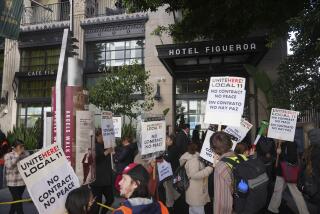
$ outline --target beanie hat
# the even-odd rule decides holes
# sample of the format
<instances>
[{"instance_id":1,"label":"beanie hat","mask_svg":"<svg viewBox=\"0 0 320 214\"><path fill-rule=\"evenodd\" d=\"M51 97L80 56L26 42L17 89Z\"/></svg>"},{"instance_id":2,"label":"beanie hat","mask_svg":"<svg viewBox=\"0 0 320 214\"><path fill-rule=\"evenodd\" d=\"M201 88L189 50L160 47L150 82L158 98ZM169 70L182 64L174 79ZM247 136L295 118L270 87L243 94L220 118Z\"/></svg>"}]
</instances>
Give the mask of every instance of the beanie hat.
<instances>
[{"instance_id":1,"label":"beanie hat","mask_svg":"<svg viewBox=\"0 0 320 214\"><path fill-rule=\"evenodd\" d=\"M134 163L130 163L123 171L123 174L129 175L133 180L142 182L143 183L148 183L149 181L149 175L147 171L142 165Z\"/></svg>"},{"instance_id":2,"label":"beanie hat","mask_svg":"<svg viewBox=\"0 0 320 214\"><path fill-rule=\"evenodd\" d=\"M320 145L320 129L318 128L317 128L310 130L308 133L308 135L310 142L311 145Z\"/></svg>"}]
</instances>

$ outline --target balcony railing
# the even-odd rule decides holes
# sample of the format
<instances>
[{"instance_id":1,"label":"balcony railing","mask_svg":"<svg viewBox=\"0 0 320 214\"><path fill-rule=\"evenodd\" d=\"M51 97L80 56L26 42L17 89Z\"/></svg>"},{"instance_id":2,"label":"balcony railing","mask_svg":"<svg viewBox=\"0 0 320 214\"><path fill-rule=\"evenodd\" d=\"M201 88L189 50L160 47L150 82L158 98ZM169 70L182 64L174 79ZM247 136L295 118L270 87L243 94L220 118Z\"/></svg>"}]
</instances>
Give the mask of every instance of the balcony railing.
<instances>
[{"instance_id":1,"label":"balcony railing","mask_svg":"<svg viewBox=\"0 0 320 214\"><path fill-rule=\"evenodd\" d=\"M21 25L26 26L24 25L37 24L60 21L64 21L69 19L70 7L69 2L63 2L61 3L52 4L44 5L48 8L46 9L44 8L39 6L25 7L23 17L22 15Z\"/></svg>"},{"instance_id":2,"label":"balcony railing","mask_svg":"<svg viewBox=\"0 0 320 214\"><path fill-rule=\"evenodd\" d=\"M101 1L97 1L94 6L95 8L94 13L92 14L88 14L88 17L99 16L109 16L123 14L125 13L125 9L124 9L117 7L118 1L119 0L99 0Z\"/></svg>"}]
</instances>

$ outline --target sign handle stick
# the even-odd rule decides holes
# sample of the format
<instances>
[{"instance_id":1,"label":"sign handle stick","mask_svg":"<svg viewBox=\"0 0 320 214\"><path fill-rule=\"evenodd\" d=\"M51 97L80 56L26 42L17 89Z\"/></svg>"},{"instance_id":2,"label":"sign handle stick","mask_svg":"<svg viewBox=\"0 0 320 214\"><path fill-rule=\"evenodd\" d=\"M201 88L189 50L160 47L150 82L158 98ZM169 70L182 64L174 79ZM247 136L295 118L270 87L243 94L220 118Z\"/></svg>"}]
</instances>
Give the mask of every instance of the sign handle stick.
<instances>
[{"instance_id":1,"label":"sign handle stick","mask_svg":"<svg viewBox=\"0 0 320 214\"><path fill-rule=\"evenodd\" d=\"M218 131L221 131L222 127L221 123L219 123L218 126Z\"/></svg>"},{"instance_id":2,"label":"sign handle stick","mask_svg":"<svg viewBox=\"0 0 320 214\"><path fill-rule=\"evenodd\" d=\"M280 139L277 143L277 152L276 150L277 154L275 166L277 168L278 167L279 157L279 156L281 152L281 145L282 141Z\"/></svg>"},{"instance_id":3,"label":"sign handle stick","mask_svg":"<svg viewBox=\"0 0 320 214\"><path fill-rule=\"evenodd\" d=\"M110 155L111 155L111 167L113 171L114 169L113 156L113 147L111 147L112 149L112 151Z\"/></svg>"},{"instance_id":4,"label":"sign handle stick","mask_svg":"<svg viewBox=\"0 0 320 214\"><path fill-rule=\"evenodd\" d=\"M157 179L156 178L156 170L157 164L155 159L155 164L153 168L153 180Z\"/></svg>"}]
</instances>

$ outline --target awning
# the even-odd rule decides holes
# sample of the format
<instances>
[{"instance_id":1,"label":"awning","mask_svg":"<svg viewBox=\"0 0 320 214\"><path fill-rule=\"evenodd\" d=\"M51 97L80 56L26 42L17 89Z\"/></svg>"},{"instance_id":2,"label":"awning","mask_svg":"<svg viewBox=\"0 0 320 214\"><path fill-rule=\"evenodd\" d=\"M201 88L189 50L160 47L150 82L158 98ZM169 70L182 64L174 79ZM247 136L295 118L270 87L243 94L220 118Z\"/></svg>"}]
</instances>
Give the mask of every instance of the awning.
<instances>
[{"instance_id":1,"label":"awning","mask_svg":"<svg viewBox=\"0 0 320 214\"><path fill-rule=\"evenodd\" d=\"M158 52L158 56L160 60L164 65L172 76L201 75L211 73L218 74L228 72L228 74L233 74L239 72L244 72L243 64L248 64L257 65L267 51L266 44L266 37L257 37L253 38L249 38L245 40L231 41L207 41L187 43L180 44L158 45L156 47Z\"/></svg>"}]
</instances>

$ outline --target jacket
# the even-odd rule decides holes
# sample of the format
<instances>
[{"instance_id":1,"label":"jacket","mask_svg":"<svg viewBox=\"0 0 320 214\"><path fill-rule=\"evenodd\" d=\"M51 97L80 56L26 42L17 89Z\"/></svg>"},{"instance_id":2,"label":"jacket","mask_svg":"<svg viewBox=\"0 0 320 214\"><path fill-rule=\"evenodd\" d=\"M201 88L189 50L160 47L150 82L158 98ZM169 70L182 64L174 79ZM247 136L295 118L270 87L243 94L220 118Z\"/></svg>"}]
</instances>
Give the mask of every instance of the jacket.
<instances>
[{"instance_id":1,"label":"jacket","mask_svg":"<svg viewBox=\"0 0 320 214\"><path fill-rule=\"evenodd\" d=\"M95 146L96 152L96 158L95 156L96 162L96 180L90 185L95 186L105 186L112 185L112 174L111 159L111 155L109 154L106 156L104 153L104 144L101 144L96 142Z\"/></svg>"},{"instance_id":2,"label":"jacket","mask_svg":"<svg viewBox=\"0 0 320 214\"><path fill-rule=\"evenodd\" d=\"M169 145L166 151L163 156L164 159L171 164L171 166L174 173L176 170L179 166L179 159L178 154L179 156L179 151L176 145L174 144L170 146Z\"/></svg>"},{"instance_id":3,"label":"jacket","mask_svg":"<svg viewBox=\"0 0 320 214\"><path fill-rule=\"evenodd\" d=\"M187 152L181 156L180 161L180 165L182 165L186 162L185 166L186 172L190 180L189 179L190 184L189 187L186 192L186 202L191 206L203 206L209 202L210 202L210 199L208 191L208 176L212 173L213 169L211 166L205 167L203 163L199 161L199 153L191 154Z\"/></svg>"},{"instance_id":4,"label":"jacket","mask_svg":"<svg viewBox=\"0 0 320 214\"><path fill-rule=\"evenodd\" d=\"M143 198L132 198L125 201L122 206L117 209L113 211L113 214L169 214L169 213L166 207L160 201L158 202L151 200L153 199Z\"/></svg>"},{"instance_id":5,"label":"jacket","mask_svg":"<svg viewBox=\"0 0 320 214\"><path fill-rule=\"evenodd\" d=\"M188 136L184 131L185 130L182 130L178 132L176 136L176 145L178 149L178 158L179 158L187 151L187 147L190 141L189 137Z\"/></svg>"},{"instance_id":6,"label":"jacket","mask_svg":"<svg viewBox=\"0 0 320 214\"><path fill-rule=\"evenodd\" d=\"M117 174L118 173L122 173L123 169L128 165L133 162L134 158L135 149L135 145L133 144L128 144L130 145L116 147L115 151L114 160Z\"/></svg>"}]
</instances>

